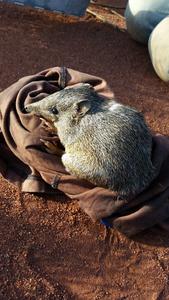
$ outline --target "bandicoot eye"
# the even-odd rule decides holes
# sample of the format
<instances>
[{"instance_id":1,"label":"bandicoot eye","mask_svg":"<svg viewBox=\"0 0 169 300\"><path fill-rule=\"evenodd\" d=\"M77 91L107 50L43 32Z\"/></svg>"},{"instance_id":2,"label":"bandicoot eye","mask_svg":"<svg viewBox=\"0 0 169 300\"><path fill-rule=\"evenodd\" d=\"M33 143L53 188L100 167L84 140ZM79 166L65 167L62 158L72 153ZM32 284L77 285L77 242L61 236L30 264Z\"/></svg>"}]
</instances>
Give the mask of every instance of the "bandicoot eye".
<instances>
[{"instance_id":1,"label":"bandicoot eye","mask_svg":"<svg viewBox=\"0 0 169 300\"><path fill-rule=\"evenodd\" d=\"M50 109L50 112L52 112L52 114L58 114L59 113L56 107L54 107Z\"/></svg>"}]
</instances>

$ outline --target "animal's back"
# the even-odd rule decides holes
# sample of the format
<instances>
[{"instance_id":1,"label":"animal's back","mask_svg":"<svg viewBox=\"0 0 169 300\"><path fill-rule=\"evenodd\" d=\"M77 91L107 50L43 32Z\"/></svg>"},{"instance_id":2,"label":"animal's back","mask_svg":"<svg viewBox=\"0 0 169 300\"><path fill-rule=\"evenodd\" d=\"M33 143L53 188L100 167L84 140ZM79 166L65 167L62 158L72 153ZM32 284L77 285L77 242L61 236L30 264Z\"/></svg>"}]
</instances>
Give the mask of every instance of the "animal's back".
<instances>
[{"instance_id":1,"label":"animal's back","mask_svg":"<svg viewBox=\"0 0 169 300\"><path fill-rule=\"evenodd\" d=\"M79 125L79 132L81 127L83 129L75 144L69 146L63 159L63 162L70 172L79 177L89 180L95 184L101 186L106 187L123 195L135 194L140 192L146 188L155 177L155 169L152 164L151 160L152 140L151 134L146 124L142 115L135 110L122 105L114 104L114 108L110 108L106 111L102 111L86 116Z\"/></svg>"}]
</instances>

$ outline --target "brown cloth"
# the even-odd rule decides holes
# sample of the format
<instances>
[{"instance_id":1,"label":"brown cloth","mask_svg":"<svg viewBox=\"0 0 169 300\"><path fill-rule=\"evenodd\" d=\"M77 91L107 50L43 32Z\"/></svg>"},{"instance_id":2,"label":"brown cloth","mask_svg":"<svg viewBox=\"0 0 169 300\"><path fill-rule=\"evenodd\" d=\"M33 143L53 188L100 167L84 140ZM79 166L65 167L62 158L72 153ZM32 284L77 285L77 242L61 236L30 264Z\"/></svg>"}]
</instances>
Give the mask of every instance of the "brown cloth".
<instances>
[{"instance_id":1,"label":"brown cloth","mask_svg":"<svg viewBox=\"0 0 169 300\"><path fill-rule=\"evenodd\" d=\"M43 122L40 118L24 112L24 106L30 103L40 100L46 96L66 87L82 82L90 83L95 89L99 93L110 99L113 99L113 94L106 82L101 78L62 67L55 67L43 71L37 74L22 78L0 94L0 158L0 171L2 176L19 187L22 192L47 193L55 193L59 190L66 194L69 198L79 200L80 207L94 220L99 220L103 218L111 216L110 222L116 228L125 234L132 235L137 233L156 224L162 224L167 227L167 218L169 218L169 138L159 135L153 137L153 142L152 161L159 171L158 177L147 190L134 199L121 199L113 194L110 190L94 186L90 183L86 181L80 180L66 172L59 155L50 154L46 151L42 139L51 142L57 139L45 130Z\"/></svg>"}]
</instances>

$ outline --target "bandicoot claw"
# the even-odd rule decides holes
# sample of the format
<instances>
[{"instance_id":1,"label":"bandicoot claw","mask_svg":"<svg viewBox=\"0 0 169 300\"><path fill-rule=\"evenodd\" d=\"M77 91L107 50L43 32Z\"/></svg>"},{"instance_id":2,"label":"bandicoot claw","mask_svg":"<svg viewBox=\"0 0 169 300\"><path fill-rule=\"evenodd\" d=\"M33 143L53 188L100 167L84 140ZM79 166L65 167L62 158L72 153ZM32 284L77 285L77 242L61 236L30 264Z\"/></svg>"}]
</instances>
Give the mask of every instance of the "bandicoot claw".
<instances>
[{"instance_id":1,"label":"bandicoot claw","mask_svg":"<svg viewBox=\"0 0 169 300\"><path fill-rule=\"evenodd\" d=\"M61 156L64 152L63 150L59 148L57 142L50 142L46 140L42 139L39 140L44 144L46 151L50 154Z\"/></svg>"},{"instance_id":2,"label":"bandicoot claw","mask_svg":"<svg viewBox=\"0 0 169 300\"><path fill-rule=\"evenodd\" d=\"M42 118L39 119L42 121L42 126L46 131L55 134L53 133L57 133L57 129L53 126L54 125Z\"/></svg>"}]
</instances>

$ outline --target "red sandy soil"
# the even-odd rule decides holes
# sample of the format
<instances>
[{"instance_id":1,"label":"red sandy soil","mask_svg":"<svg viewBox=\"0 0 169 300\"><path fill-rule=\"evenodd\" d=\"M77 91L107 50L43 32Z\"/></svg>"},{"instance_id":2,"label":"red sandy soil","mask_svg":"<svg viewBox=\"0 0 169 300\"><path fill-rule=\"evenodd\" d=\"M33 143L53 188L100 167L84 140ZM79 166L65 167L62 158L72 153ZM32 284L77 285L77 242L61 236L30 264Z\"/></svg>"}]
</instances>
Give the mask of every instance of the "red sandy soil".
<instances>
[{"instance_id":1,"label":"red sandy soil","mask_svg":"<svg viewBox=\"0 0 169 300\"><path fill-rule=\"evenodd\" d=\"M157 300L169 299L169 233L165 232L158 228L154 228L141 234L134 239L128 239L116 231L112 230L111 236L104 239L105 231L103 225L95 224L79 209L76 201L72 202L66 198L47 196L36 196L28 194L21 196L13 186L1 178L0 183L1 194L0 229L0 296L1 300L29 299L46 300L50 299L65 300L120 300L124 299L151 300ZM161 81L156 75L152 67L146 46L141 45L131 40L127 33L113 26L97 21L94 17L88 16L80 19L62 16L0 3L0 89L3 89L24 75L31 74L55 65L66 66L103 77L108 81L114 91L116 96L121 102L135 107L143 112L150 127L155 131L164 134L169 134L169 86ZM121 27L125 27L124 21L119 20Z\"/></svg>"}]
</instances>

